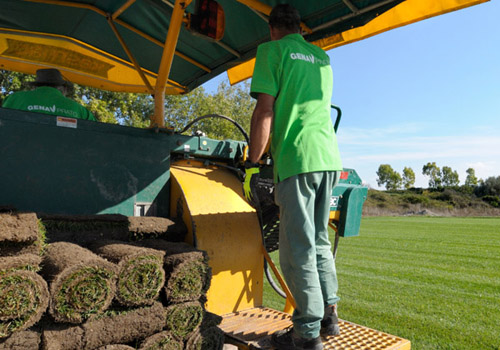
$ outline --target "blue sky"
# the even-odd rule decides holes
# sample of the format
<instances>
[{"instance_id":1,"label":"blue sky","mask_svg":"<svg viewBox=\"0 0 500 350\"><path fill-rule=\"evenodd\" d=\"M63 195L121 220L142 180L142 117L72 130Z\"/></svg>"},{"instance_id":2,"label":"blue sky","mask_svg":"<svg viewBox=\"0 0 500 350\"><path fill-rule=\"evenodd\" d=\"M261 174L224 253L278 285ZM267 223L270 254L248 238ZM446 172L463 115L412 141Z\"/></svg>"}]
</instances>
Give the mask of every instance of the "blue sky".
<instances>
[{"instance_id":1,"label":"blue sky","mask_svg":"<svg viewBox=\"0 0 500 350\"><path fill-rule=\"evenodd\" d=\"M328 51L332 64L334 79L333 103L341 107L343 113L338 132L339 145L344 167L355 169L363 180L373 188L378 188L376 172L380 164L388 164L400 174L405 166L413 169L416 175L415 187L428 187L428 178L422 175L422 166L428 162L435 162L439 167L448 166L459 173L461 184L465 180L467 168L473 167L477 177L485 179L491 176L500 176L500 20L500 1L493 0L487 3L429 19L384 33L374 37ZM225 73L204 86L209 92L222 80L228 79Z\"/></svg>"}]
</instances>

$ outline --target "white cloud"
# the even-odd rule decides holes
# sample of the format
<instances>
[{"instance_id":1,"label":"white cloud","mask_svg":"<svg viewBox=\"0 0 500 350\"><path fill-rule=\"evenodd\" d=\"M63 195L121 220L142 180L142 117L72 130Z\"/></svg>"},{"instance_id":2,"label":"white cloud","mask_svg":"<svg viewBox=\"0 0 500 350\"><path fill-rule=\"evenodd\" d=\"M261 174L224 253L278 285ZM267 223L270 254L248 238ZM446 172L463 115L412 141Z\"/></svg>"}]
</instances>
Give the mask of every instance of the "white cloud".
<instances>
[{"instance_id":1,"label":"white cloud","mask_svg":"<svg viewBox=\"0 0 500 350\"><path fill-rule=\"evenodd\" d=\"M356 169L363 180L376 189L376 172L380 164L389 164L397 171L401 173L405 166L411 167L416 175L416 187L427 187L429 179L421 174L422 166L428 162L436 162L439 167L449 166L458 172L462 183L466 176L466 169L472 167L475 171L477 177L485 179L491 176L500 176L500 141L500 130L468 130L466 135L427 135L425 126L414 123L376 129L350 128L344 128L339 135L339 143L344 166Z\"/></svg>"}]
</instances>

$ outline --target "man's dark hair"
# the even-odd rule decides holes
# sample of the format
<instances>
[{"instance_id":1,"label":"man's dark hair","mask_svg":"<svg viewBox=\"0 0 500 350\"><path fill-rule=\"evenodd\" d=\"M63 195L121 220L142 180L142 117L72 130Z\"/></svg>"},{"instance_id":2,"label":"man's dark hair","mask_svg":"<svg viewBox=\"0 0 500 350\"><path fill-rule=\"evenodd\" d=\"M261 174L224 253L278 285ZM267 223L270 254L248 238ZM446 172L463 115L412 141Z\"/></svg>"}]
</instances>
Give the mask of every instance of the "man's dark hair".
<instances>
[{"instance_id":1,"label":"man's dark hair","mask_svg":"<svg viewBox=\"0 0 500 350\"><path fill-rule=\"evenodd\" d=\"M270 14L269 21L269 25L274 28L287 30L288 31L299 32L300 28L300 15L298 11L292 6L288 4L281 4L275 6L272 10Z\"/></svg>"}]
</instances>

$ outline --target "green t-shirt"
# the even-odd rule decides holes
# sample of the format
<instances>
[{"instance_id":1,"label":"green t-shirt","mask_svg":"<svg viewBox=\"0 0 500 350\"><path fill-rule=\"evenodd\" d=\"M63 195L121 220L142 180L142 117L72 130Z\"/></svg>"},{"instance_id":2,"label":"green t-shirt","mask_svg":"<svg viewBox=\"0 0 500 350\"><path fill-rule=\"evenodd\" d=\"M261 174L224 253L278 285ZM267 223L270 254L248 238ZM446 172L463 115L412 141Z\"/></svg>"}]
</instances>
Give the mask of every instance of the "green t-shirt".
<instances>
[{"instance_id":1,"label":"green t-shirt","mask_svg":"<svg viewBox=\"0 0 500 350\"><path fill-rule=\"evenodd\" d=\"M328 55L320 48L307 42L300 34L290 34L280 40L263 43L258 47L250 94L256 99L259 93L265 93L275 97L274 112L271 141L271 152L274 162L274 181L278 182L298 174L320 171L332 171L341 170L342 166L335 134L330 116L333 84L333 76Z\"/></svg>"},{"instance_id":2,"label":"green t-shirt","mask_svg":"<svg viewBox=\"0 0 500 350\"><path fill-rule=\"evenodd\" d=\"M64 96L61 91L55 88L47 86L42 86L30 91L22 91L14 93L7 97L4 101L2 107L5 108L15 109L34 112L66 117L96 121L94 115L88 110L76 102Z\"/></svg>"}]
</instances>

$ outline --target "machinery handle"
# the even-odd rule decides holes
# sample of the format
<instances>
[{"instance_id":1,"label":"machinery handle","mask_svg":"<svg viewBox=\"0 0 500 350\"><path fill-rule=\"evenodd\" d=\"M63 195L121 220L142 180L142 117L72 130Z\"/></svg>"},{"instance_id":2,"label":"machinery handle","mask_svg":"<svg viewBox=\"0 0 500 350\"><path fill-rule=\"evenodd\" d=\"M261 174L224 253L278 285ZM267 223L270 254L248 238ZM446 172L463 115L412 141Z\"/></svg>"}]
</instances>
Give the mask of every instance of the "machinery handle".
<instances>
[{"instance_id":1,"label":"machinery handle","mask_svg":"<svg viewBox=\"0 0 500 350\"><path fill-rule=\"evenodd\" d=\"M336 120L334 126L335 133L337 133L338 125L339 125L342 114L341 108L332 104L331 107L331 108L336 110L337 111L337 115Z\"/></svg>"}]
</instances>

